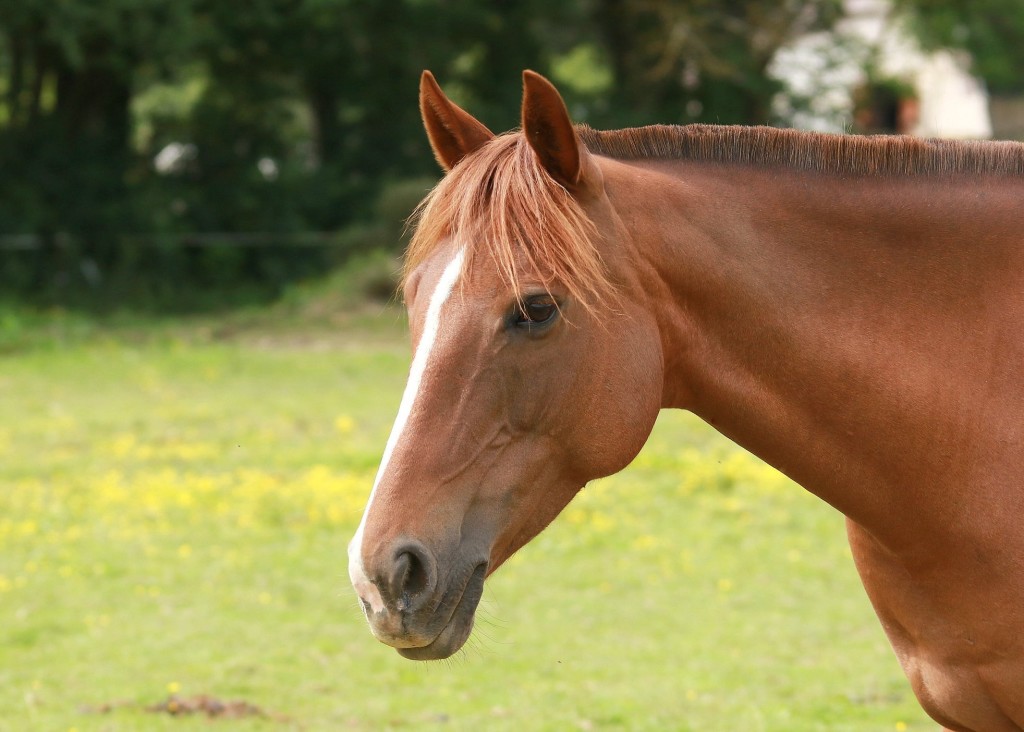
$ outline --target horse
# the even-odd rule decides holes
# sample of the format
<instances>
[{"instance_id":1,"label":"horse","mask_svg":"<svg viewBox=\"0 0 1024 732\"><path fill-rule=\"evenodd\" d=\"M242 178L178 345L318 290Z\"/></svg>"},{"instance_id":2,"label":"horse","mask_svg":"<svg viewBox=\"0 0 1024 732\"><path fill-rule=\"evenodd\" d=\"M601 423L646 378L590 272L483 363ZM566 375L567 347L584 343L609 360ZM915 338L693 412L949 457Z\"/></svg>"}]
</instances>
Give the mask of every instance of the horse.
<instances>
[{"instance_id":1,"label":"horse","mask_svg":"<svg viewBox=\"0 0 1024 732\"><path fill-rule=\"evenodd\" d=\"M891 136L861 137L758 127L687 125L601 131L573 124L558 90L543 76L525 71L520 130L497 135L446 97L429 71L420 78L420 107L430 146L446 174L418 208L402 282L414 349L408 382L360 524L348 548L349 574L374 636L411 660L448 658L467 640L486 577L550 523L588 481L620 471L637 455L662 408L687 409L843 513L855 565L879 619L924 711L948 730L998 732L1024 729L1024 232L1024 143L942 142Z\"/></svg>"}]
</instances>

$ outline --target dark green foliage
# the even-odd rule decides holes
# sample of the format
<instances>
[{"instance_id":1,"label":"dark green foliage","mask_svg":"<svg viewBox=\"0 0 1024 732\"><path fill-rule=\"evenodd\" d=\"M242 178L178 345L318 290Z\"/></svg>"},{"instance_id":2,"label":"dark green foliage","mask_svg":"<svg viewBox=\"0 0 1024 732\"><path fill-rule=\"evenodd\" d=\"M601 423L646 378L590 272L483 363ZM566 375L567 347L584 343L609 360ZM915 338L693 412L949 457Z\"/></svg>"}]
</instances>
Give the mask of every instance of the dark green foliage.
<instances>
[{"instance_id":1,"label":"dark green foliage","mask_svg":"<svg viewBox=\"0 0 1024 732\"><path fill-rule=\"evenodd\" d=\"M614 72L613 118L622 124L648 123L653 120L677 123L695 122L761 124L770 122L769 104L779 85L767 76L766 70L777 49L805 32L831 27L841 13L841 0L743 0L728 3L715 0L695 0L658 3L633 0L596 0L595 17Z\"/></svg>"},{"instance_id":2,"label":"dark green foliage","mask_svg":"<svg viewBox=\"0 0 1024 732\"><path fill-rule=\"evenodd\" d=\"M0 0L0 291L46 302L200 307L233 297L274 296L287 282L341 262L354 250L401 247L401 222L438 172L422 132L416 100L419 72L430 67L453 97L498 132L518 123L521 70L529 67L556 78L576 119L602 127L665 122L765 123L777 85L765 73L776 48L802 33L831 26L840 15L840 0L671 0L581 0L577 2L438 0ZM935 1L899 0L919 12L921 32L936 43L960 39L977 54L978 67L994 85L1019 86L1024 15L1017 0ZM169 145L181 154L168 162Z\"/></svg>"}]
</instances>

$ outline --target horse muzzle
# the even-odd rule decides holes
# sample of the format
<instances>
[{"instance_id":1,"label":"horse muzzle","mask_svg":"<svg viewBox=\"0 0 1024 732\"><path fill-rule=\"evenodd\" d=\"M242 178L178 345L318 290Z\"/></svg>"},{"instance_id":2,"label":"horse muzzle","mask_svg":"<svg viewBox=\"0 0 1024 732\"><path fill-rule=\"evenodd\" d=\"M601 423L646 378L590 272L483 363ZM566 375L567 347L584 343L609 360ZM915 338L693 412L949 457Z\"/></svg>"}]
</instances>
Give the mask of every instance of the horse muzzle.
<instances>
[{"instance_id":1,"label":"horse muzzle","mask_svg":"<svg viewBox=\"0 0 1024 732\"><path fill-rule=\"evenodd\" d=\"M418 541L405 539L395 542L388 551L378 552L364 564L359 547L349 545L349 574L373 634L380 641L397 649L403 657L418 660L433 660L447 658L460 649L472 632L475 610L482 596L487 567L487 560L469 561L461 558L454 562L456 569L439 574L439 564L433 553Z\"/></svg>"}]
</instances>

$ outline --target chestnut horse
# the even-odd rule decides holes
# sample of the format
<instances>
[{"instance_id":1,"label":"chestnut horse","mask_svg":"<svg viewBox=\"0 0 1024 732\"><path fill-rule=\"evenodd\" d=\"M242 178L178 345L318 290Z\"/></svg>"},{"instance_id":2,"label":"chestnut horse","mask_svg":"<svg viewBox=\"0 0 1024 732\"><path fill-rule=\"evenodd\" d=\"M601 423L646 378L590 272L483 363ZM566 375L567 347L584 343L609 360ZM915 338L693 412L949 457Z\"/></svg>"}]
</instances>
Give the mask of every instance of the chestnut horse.
<instances>
[{"instance_id":1,"label":"chestnut horse","mask_svg":"<svg viewBox=\"0 0 1024 732\"><path fill-rule=\"evenodd\" d=\"M466 642L486 577L547 525L588 481L620 470L638 454L661 408L686 408L844 513L854 559L874 607L923 708L947 729L992 732L1024 727L1024 145L840 136L761 128L665 125L604 133L573 125L558 91L540 75L525 71L521 131L497 136L446 97L428 72L421 79L420 104L430 144L447 174L420 207L403 286L415 348L409 379L362 521L349 547L350 575L375 636L412 660L446 658Z\"/></svg>"}]
</instances>

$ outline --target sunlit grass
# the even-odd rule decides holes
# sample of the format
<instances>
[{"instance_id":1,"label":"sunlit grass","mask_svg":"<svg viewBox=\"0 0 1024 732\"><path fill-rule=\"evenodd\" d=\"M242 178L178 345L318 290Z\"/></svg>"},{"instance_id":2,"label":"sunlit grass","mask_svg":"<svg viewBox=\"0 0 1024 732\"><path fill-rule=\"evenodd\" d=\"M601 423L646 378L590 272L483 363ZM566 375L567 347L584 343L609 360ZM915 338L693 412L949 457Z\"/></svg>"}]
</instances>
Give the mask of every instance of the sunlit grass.
<instances>
[{"instance_id":1,"label":"sunlit grass","mask_svg":"<svg viewBox=\"0 0 1024 732\"><path fill-rule=\"evenodd\" d=\"M279 326L271 339L248 335L224 341L171 328L151 338L117 332L8 354L0 368L0 730L209 729L209 721L144 711L172 694L246 700L270 716L225 722L231 729L413 729L862 730L933 729L918 709L854 575L839 515L686 415L666 414L637 462L621 475L590 485L552 526L489 581L476 631L466 650L447 663L413 664L372 640L346 582L345 545L356 525L402 389L408 358L398 316L388 313L378 326L309 333Z\"/></svg>"}]
</instances>

